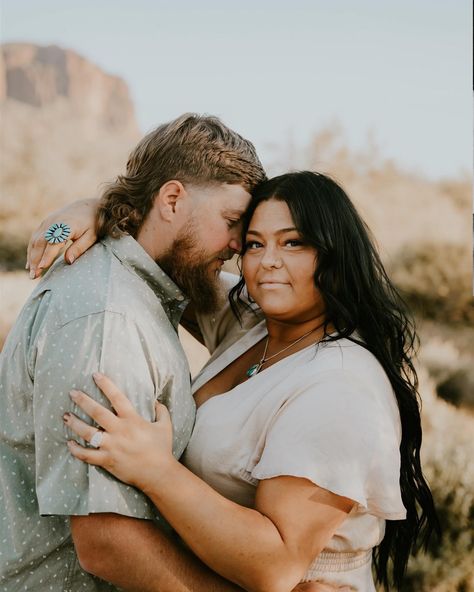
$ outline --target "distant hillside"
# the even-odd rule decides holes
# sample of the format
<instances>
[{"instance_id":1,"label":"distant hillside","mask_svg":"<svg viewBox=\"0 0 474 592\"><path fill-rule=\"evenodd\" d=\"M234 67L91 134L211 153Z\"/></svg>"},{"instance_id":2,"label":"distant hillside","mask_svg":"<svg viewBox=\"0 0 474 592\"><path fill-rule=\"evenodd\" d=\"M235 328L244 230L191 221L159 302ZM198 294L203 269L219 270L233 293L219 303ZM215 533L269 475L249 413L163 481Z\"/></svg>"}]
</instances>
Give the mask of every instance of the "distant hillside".
<instances>
[{"instance_id":1,"label":"distant hillside","mask_svg":"<svg viewBox=\"0 0 474 592\"><path fill-rule=\"evenodd\" d=\"M108 74L73 51L54 46L43 47L30 44L15 44L3 44L0 60L3 62L0 68L3 80L0 84L0 100L9 99L38 108L45 108L57 105L62 98L67 101L71 113L92 126L99 126L112 132L119 131L127 131L134 135L139 133L127 85L121 78Z\"/></svg>"},{"instance_id":2,"label":"distant hillside","mask_svg":"<svg viewBox=\"0 0 474 592\"><path fill-rule=\"evenodd\" d=\"M297 156L296 166L328 173L342 184L373 232L384 255L394 256L401 248L427 242L450 243L466 246L468 251L471 240L472 174L466 171L454 177L433 181L416 172L400 167L397 162L386 158L369 134L365 146L358 150L348 149L344 131L338 124L331 124L315 133L310 143Z\"/></svg>"},{"instance_id":3,"label":"distant hillside","mask_svg":"<svg viewBox=\"0 0 474 592\"><path fill-rule=\"evenodd\" d=\"M30 44L15 44L1 45L0 56L0 115L1 119L0 142L0 223L2 227L2 236L0 240L0 259L5 267L9 266L7 259L13 264L16 257L15 249L22 249L28 235L48 210L75 198L98 194L100 183L111 179L123 170L128 154L140 135L128 86L122 79L108 74L75 52L55 46L42 47Z\"/></svg>"}]
</instances>

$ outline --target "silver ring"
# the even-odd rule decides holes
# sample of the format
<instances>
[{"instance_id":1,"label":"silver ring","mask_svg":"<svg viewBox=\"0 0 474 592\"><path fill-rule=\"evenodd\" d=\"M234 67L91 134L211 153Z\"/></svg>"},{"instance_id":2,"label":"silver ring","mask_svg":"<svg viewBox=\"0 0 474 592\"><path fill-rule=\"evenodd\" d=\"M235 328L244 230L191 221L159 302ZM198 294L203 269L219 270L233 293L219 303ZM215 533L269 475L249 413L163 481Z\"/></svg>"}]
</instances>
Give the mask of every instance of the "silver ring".
<instances>
[{"instance_id":1,"label":"silver ring","mask_svg":"<svg viewBox=\"0 0 474 592\"><path fill-rule=\"evenodd\" d=\"M92 437L89 443L92 447L96 448L100 448L102 441L103 435L103 431L101 430L97 430Z\"/></svg>"},{"instance_id":2,"label":"silver ring","mask_svg":"<svg viewBox=\"0 0 474 592\"><path fill-rule=\"evenodd\" d=\"M64 242L68 239L71 231L70 227L66 224L61 222L59 223L53 223L44 234L44 237L48 243L52 244L56 244Z\"/></svg>"}]
</instances>

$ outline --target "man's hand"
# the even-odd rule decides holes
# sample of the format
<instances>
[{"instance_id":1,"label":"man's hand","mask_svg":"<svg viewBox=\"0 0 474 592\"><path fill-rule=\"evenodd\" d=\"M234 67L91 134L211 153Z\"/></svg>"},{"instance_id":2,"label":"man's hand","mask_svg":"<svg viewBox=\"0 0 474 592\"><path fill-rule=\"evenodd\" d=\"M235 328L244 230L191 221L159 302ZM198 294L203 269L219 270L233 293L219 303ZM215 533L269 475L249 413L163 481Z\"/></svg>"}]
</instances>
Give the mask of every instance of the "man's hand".
<instances>
[{"instance_id":1,"label":"man's hand","mask_svg":"<svg viewBox=\"0 0 474 592\"><path fill-rule=\"evenodd\" d=\"M72 242L65 251L65 260L70 264L81 255L96 242L97 238L95 230L95 218L99 199L87 199L75 202L55 211L44 219L33 234L28 244L26 269L30 269L30 278L34 279L40 275L42 270L48 268L54 261L66 243L52 244L48 243L43 235L54 222L65 222L72 230L68 240Z\"/></svg>"}]
</instances>

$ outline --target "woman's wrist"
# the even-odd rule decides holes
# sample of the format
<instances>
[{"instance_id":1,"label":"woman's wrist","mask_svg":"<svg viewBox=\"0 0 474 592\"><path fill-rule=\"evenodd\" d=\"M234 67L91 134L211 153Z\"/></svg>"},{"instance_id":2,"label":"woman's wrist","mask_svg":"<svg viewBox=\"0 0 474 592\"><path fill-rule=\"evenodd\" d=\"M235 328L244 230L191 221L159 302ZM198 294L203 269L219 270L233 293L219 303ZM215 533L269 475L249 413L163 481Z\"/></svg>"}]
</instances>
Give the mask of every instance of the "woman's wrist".
<instances>
[{"instance_id":1,"label":"woman's wrist","mask_svg":"<svg viewBox=\"0 0 474 592\"><path fill-rule=\"evenodd\" d=\"M156 499L163 491L165 487L170 487L174 477L181 466L178 460L171 454L165 458L161 458L159 463L154 463L150 466L144 462L144 469L148 467L144 476L136 486L136 487L144 492L147 497Z\"/></svg>"}]
</instances>

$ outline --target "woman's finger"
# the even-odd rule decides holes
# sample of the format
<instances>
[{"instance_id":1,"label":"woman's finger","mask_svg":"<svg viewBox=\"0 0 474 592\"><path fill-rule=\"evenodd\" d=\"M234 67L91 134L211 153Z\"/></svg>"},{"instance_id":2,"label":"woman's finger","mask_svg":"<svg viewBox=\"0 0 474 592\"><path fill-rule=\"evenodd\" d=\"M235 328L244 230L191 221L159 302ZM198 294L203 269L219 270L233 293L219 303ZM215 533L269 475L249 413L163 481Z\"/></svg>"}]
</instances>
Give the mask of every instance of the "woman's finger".
<instances>
[{"instance_id":1,"label":"woman's finger","mask_svg":"<svg viewBox=\"0 0 474 592\"><path fill-rule=\"evenodd\" d=\"M54 262L64 247L66 243L50 244L45 241L46 244L42 250L41 258L37 266L36 265L37 275L39 275L42 270L49 268Z\"/></svg>"},{"instance_id":2,"label":"woman's finger","mask_svg":"<svg viewBox=\"0 0 474 592\"><path fill-rule=\"evenodd\" d=\"M86 448L80 445L76 441L71 440L67 442L67 444L69 450L74 457L89 464L101 466L105 468L108 457L108 453L102 450L98 449L90 448Z\"/></svg>"},{"instance_id":3,"label":"woman's finger","mask_svg":"<svg viewBox=\"0 0 474 592\"><path fill-rule=\"evenodd\" d=\"M169 411L167 407L158 401L156 401L155 404L155 420L156 422L160 421L164 421L168 420L171 421Z\"/></svg>"},{"instance_id":4,"label":"woman's finger","mask_svg":"<svg viewBox=\"0 0 474 592\"><path fill-rule=\"evenodd\" d=\"M37 234L30 242L29 247L27 265L30 271L30 278L34 279L40 275L42 269L44 269L53 263L55 259L59 254L65 243L61 243L53 245L48 243L44 237ZM40 265L43 260L44 264Z\"/></svg>"},{"instance_id":5,"label":"woman's finger","mask_svg":"<svg viewBox=\"0 0 474 592\"><path fill-rule=\"evenodd\" d=\"M329 584L313 581L315 582L306 582L298 584L293 590L292 592L354 592L354 588L349 586L334 584Z\"/></svg>"},{"instance_id":6,"label":"woman's finger","mask_svg":"<svg viewBox=\"0 0 474 592\"><path fill-rule=\"evenodd\" d=\"M90 425L85 422L73 414L69 413L65 413L63 417L64 423L76 434L80 437L87 442L89 442L97 431L97 428Z\"/></svg>"},{"instance_id":7,"label":"woman's finger","mask_svg":"<svg viewBox=\"0 0 474 592\"><path fill-rule=\"evenodd\" d=\"M68 239L74 243L80 241L78 249L71 251L75 260L90 246L95 242L95 219L98 201L94 199L88 199L75 202L55 211L42 221L33 234L29 242L27 252L27 266L31 273L30 277L37 277L40 270L50 266L61 250L65 246L65 242L54 245L50 245L45 238L45 234L52 224L60 222L67 224L70 228ZM72 262L71 258L67 258L67 262Z\"/></svg>"},{"instance_id":8,"label":"woman's finger","mask_svg":"<svg viewBox=\"0 0 474 592\"><path fill-rule=\"evenodd\" d=\"M137 414L129 400L118 388L112 380L106 376L100 373L94 373L93 376L94 380L98 387L109 401L119 417L122 416Z\"/></svg>"},{"instance_id":9,"label":"woman's finger","mask_svg":"<svg viewBox=\"0 0 474 592\"><path fill-rule=\"evenodd\" d=\"M64 257L67 263L72 264L76 260L86 251L92 246L94 245L97 240L97 235L93 229L87 231L70 245L67 249L65 253Z\"/></svg>"},{"instance_id":10,"label":"woman's finger","mask_svg":"<svg viewBox=\"0 0 474 592\"><path fill-rule=\"evenodd\" d=\"M171 425L171 416L167 406L157 401L155 403L155 422L167 423Z\"/></svg>"},{"instance_id":11,"label":"woman's finger","mask_svg":"<svg viewBox=\"0 0 474 592\"><path fill-rule=\"evenodd\" d=\"M81 391L73 390L70 394L71 399L88 415L99 425L106 430L109 431L113 430L116 425L118 420L114 413L107 409L87 395Z\"/></svg>"},{"instance_id":12,"label":"woman's finger","mask_svg":"<svg viewBox=\"0 0 474 592\"><path fill-rule=\"evenodd\" d=\"M28 243L27 250L27 258L26 269L30 269L34 260L36 267L40 260L42 255L42 250L41 254L35 253L34 252L36 241L40 236L40 234L37 230L31 237ZM44 246L43 249L44 251Z\"/></svg>"}]
</instances>

